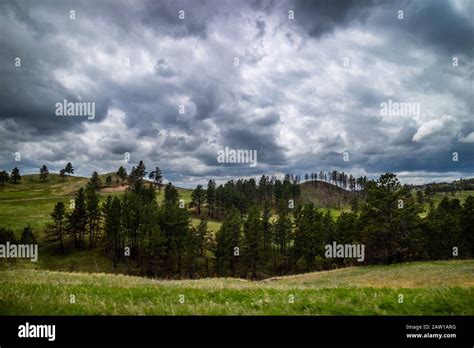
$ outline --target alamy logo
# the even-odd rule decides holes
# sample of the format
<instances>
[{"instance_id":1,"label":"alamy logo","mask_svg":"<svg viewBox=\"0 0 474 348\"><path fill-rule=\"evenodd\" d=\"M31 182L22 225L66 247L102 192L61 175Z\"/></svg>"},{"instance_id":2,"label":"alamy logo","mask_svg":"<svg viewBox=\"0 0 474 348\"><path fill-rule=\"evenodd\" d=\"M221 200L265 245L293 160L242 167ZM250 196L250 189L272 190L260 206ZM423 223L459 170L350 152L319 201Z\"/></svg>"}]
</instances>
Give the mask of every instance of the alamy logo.
<instances>
[{"instance_id":1,"label":"alamy logo","mask_svg":"<svg viewBox=\"0 0 474 348\"><path fill-rule=\"evenodd\" d=\"M90 121L95 119L95 102L69 102L64 98L63 102L59 102L55 104L55 112L56 116L86 116Z\"/></svg>"},{"instance_id":2,"label":"alamy logo","mask_svg":"<svg viewBox=\"0 0 474 348\"><path fill-rule=\"evenodd\" d=\"M23 338L48 338L48 341L55 341L55 325L41 325L29 324L29 322L26 322L25 325L20 325L18 328L19 332L18 333L18 337Z\"/></svg>"},{"instance_id":3,"label":"alamy logo","mask_svg":"<svg viewBox=\"0 0 474 348\"><path fill-rule=\"evenodd\" d=\"M388 102L384 102L380 104L380 112L382 116L420 116L420 103L412 102L394 102L389 98Z\"/></svg>"},{"instance_id":4,"label":"alamy logo","mask_svg":"<svg viewBox=\"0 0 474 348\"><path fill-rule=\"evenodd\" d=\"M333 244L329 244L325 245L325 258L357 258L357 262L363 262L365 259L365 244L338 244L334 241Z\"/></svg>"},{"instance_id":5,"label":"alamy logo","mask_svg":"<svg viewBox=\"0 0 474 348\"><path fill-rule=\"evenodd\" d=\"M7 240L6 244L0 244L0 258L30 258L31 262L36 262L38 258L38 244L11 244Z\"/></svg>"},{"instance_id":6,"label":"alamy logo","mask_svg":"<svg viewBox=\"0 0 474 348\"><path fill-rule=\"evenodd\" d=\"M238 149L238 150L226 148L223 150L218 150L217 163L238 163L249 164L250 167L255 167L257 164L257 150L252 150Z\"/></svg>"}]
</instances>

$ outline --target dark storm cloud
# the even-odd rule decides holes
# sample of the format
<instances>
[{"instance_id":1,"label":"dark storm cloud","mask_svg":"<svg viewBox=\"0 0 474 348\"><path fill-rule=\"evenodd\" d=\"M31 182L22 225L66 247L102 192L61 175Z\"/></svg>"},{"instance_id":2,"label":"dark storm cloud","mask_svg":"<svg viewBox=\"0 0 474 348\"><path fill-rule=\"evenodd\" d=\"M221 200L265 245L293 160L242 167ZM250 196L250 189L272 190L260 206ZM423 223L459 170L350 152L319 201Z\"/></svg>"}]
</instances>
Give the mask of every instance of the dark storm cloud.
<instances>
[{"instance_id":1,"label":"dark storm cloud","mask_svg":"<svg viewBox=\"0 0 474 348\"><path fill-rule=\"evenodd\" d=\"M436 149L431 149L431 151L421 150L405 152L403 156L398 153L386 153L376 156L367 158L374 172L379 172L388 171L397 172L404 171L408 168L412 171L428 171L440 173L448 171L472 173L472 165L474 158L472 148L472 144L463 144L454 142ZM458 153L459 161L453 161L453 152Z\"/></svg>"},{"instance_id":2,"label":"dark storm cloud","mask_svg":"<svg viewBox=\"0 0 474 348\"><path fill-rule=\"evenodd\" d=\"M370 174L392 170L431 178L435 173L466 176L474 173L474 132L472 87L473 5L471 1L308 1L304 0L266 1L191 0L167 1L83 1L3 1L0 5L0 72L3 82L0 97L0 168L14 167L13 153L22 152L22 171L35 171L44 162L55 170L74 160L78 174L89 175L92 168L102 172L116 170L123 162L123 154L128 151L132 157L130 166L143 158L149 167L159 164L164 169L165 177L184 185L212 177L224 179L263 174L338 169ZM95 120L54 116L54 105L64 100L96 102ZM258 166L217 164L217 151L224 148L258 150ZM420 102L421 115L382 116L379 105L388 100ZM452 56L459 56L459 68L452 67ZM342 67L343 57L350 57L350 67ZM452 152L459 152L460 162L452 162ZM350 153L350 162L341 160L344 151ZM288 10L295 10L295 20L288 20ZM396 18L399 9L404 10L404 20ZM15 67L15 57L21 57L21 67ZM70 10L75 10L76 20L69 19ZM235 57L240 58L240 66L234 66Z\"/></svg>"},{"instance_id":3,"label":"dark storm cloud","mask_svg":"<svg viewBox=\"0 0 474 348\"><path fill-rule=\"evenodd\" d=\"M474 3L471 1L458 1L458 9L455 1L434 0L430 1L425 0L423 1L405 1L398 3L394 3L389 6L379 8L377 11L377 16L373 16L370 24L375 25L384 31L390 28L396 31L401 30L412 35L406 35L418 44L435 49L449 56L456 55L472 56L474 41L474 24L472 18L472 14L474 10ZM397 10L403 10L404 17L401 21L397 17ZM399 38L404 39L395 33L394 39Z\"/></svg>"},{"instance_id":4,"label":"dark storm cloud","mask_svg":"<svg viewBox=\"0 0 474 348\"><path fill-rule=\"evenodd\" d=\"M20 22L25 25L28 31L32 33L35 39L39 39L47 35L53 34L56 32L56 28L51 24L39 21L38 19L31 15L28 3L20 1L4 1L0 6L1 11L6 14L13 17L15 21Z\"/></svg>"},{"instance_id":5,"label":"dark storm cloud","mask_svg":"<svg viewBox=\"0 0 474 348\"><path fill-rule=\"evenodd\" d=\"M403 126L403 128L401 128L397 135L392 138L391 143L392 145L409 146L413 143L413 136L417 133L417 129L416 125L412 124L410 124Z\"/></svg>"},{"instance_id":6,"label":"dark storm cloud","mask_svg":"<svg viewBox=\"0 0 474 348\"><path fill-rule=\"evenodd\" d=\"M465 8L456 9L455 1L437 0L403 1L386 2L375 0L342 0L330 1L294 0L289 2L289 7L293 7L295 11L295 24L301 26L313 38L332 31L336 28L346 27L354 22L360 24L369 19L369 24L384 32L389 28L395 29L394 40L409 37L424 46L430 45L451 55L461 54L467 56L472 55L474 42L474 24L472 18L472 14L474 10L474 3L470 1L458 2L464 4ZM398 19L398 10L403 10L403 20ZM397 35L401 31L407 35Z\"/></svg>"},{"instance_id":7,"label":"dark storm cloud","mask_svg":"<svg viewBox=\"0 0 474 348\"><path fill-rule=\"evenodd\" d=\"M125 153L129 152L134 152L138 149L136 143L127 141L126 139L107 139L109 140L100 141L99 144L103 148L108 150L111 154L123 156Z\"/></svg>"},{"instance_id":8,"label":"dark storm cloud","mask_svg":"<svg viewBox=\"0 0 474 348\"><path fill-rule=\"evenodd\" d=\"M258 130L230 128L224 131L222 135L222 139L229 148L236 149L242 149L257 150L258 156L258 160L270 165L282 165L286 163L286 161L283 148L276 143L274 135L270 132L262 132L263 129Z\"/></svg>"},{"instance_id":9,"label":"dark storm cloud","mask_svg":"<svg viewBox=\"0 0 474 348\"><path fill-rule=\"evenodd\" d=\"M148 28L152 28L159 36L164 34L176 37L197 36L205 38L206 34L206 18L213 12L206 12L210 8L207 0L201 6L197 6L194 0L184 0L170 1L148 1L144 7L144 11L140 13L140 19L143 25ZM184 21L178 17L179 11L184 11Z\"/></svg>"},{"instance_id":10,"label":"dark storm cloud","mask_svg":"<svg viewBox=\"0 0 474 348\"><path fill-rule=\"evenodd\" d=\"M347 26L353 21L362 21L366 19L369 14L369 9L381 1L373 0L324 0L320 1L306 0L294 0L289 2L289 9L294 11L295 23L300 26L312 37L318 37L323 34L331 32L336 28L340 26Z\"/></svg>"},{"instance_id":11,"label":"dark storm cloud","mask_svg":"<svg viewBox=\"0 0 474 348\"><path fill-rule=\"evenodd\" d=\"M157 62L155 68L157 75L167 78L173 76L174 74L173 70L166 62L163 58L160 58Z\"/></svg>"},{"instance_id":12,"label":"dark storm cloud","mask_svg":"<svg viewBox=\"0 0 474 348\"><path fill-rule=\"evenodd\" d=\"M257 36L258 38L263 36L265 34L265 30L266 26L265 21L264 19L258 19L256 22L256 26L258 30Z\"/></svg>"}]
</instances>

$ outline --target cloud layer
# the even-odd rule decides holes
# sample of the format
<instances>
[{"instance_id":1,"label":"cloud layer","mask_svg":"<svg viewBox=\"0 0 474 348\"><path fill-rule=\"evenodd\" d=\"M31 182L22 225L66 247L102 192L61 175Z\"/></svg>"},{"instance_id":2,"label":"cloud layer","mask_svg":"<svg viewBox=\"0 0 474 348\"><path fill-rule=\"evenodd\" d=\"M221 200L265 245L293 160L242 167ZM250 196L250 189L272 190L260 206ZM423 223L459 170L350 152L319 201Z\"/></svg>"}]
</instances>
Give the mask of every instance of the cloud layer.
<instances>
[{"instance_id":1,"label":"cloud layer","mask_svg":"<svg viewBox=\"0 0 474 348\"><path fill-rule=\"evenodd\" d=\"M71 160L80 174L88 176L93 169L102 172L114 171L124 163L124 153L130 153L131 165L142 159L151 167L157 165L163 168L165 178L179 185L192 186L211 177L220 180L244 176L337 169L370 176L393 170L409 183L474 175L473 58L473 1L402 1L395 3L376 1L203 1L142 1L3 1L0 5L0 73L3 79L0 94L0 168L9 169L17 164L25 172L35 172L44 162L53 170L58 170ZM258 150L257 167L217 163L217 152L225 148ZM96 112L94 121L83 117L56 117L54 105L65 100L72 102L95 102ZM419 106L419 112L381 112L381 103L413 103ZM21 152L21 162L15 162L14 155ZM459 160L453 162L453 152L457 152Z\"/></svg>"}]
</instances>

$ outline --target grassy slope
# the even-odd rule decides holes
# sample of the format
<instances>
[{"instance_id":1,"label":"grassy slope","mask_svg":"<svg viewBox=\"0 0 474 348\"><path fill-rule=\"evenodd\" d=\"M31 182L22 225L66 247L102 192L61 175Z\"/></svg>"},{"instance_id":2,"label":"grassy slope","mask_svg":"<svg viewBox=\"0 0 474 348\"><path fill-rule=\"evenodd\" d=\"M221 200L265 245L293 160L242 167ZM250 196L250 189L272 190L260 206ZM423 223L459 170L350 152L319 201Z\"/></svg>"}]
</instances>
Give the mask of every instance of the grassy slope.
<instances>
[{"instance_id":1,"label":"grassy slope","mask_svg":"<svg viewBox=\"0 0 474 348\"><path fill-rule=\"evenodd\" d=\"M53 210L55 204L60 201L69 206L69 202L80 187L85 187L89 178L71 176L62 181L57 174L50 174L45 182L40 181L38 175L27 175L23 176L20 185L8 184L4 186L0 186L0 225L12 228L17 233L21 232L24 227L28 225L32 226L38 234L51 220L50 215ZM119 195L123 194L124 186L114 184L112 185L103 185L106 187L99 191L102 202L109 195ZM179 188L178 190L182 199L188 204L191 200L191 190L183 189ZM210 230L219 229L215 222L210 222L209 225ZM105 174L100 176L102 181L105 184L105 178L110 174ZM163 198L163 192L156 198L160 203ZM193 219L194 224L200 223L197 219ZM112 175L114 179L116 175Z\"/></svg>"},{"instance_id":2,"label":"grassy slope","mask_svg":"<svg viewBox=\"0 0 474 348\"><path fill-rule=\"evenodd\" d=\"M455 191L454 194L449 193L445 192L435 192L432 197L433 202L436 207L441 201L444 197L448 197L450 199L455 198L459 199L461 204L463 204L467 197L470 196L474 196L474 191ZM429 204L430 203L426 202L423 204L424 210L424 212L420 216L424 217L428 214L429 208Z\"/></svg>"},{"instance_id":3,"label":"grassy slope","mask_svg":"<svg viewBox=\"0 0 474 348\"><path fill-rule=\"evenodd\" d=\"M233 279L214 279L163 281L120 275L74 273L22 270L0 272L0 314L67 314L83 314L183 315L474 315L474 261L459 261L420 262L394 265L351 268L279 278L256 282ZM69 304L70 294L75 294L76 304ZM400 293L404 298L403 303L397 303ZM180 303L180 295L184 295L185 303ZM289 302L290 295L294 296L294 303Z\"/></svg>"}]
</instances>

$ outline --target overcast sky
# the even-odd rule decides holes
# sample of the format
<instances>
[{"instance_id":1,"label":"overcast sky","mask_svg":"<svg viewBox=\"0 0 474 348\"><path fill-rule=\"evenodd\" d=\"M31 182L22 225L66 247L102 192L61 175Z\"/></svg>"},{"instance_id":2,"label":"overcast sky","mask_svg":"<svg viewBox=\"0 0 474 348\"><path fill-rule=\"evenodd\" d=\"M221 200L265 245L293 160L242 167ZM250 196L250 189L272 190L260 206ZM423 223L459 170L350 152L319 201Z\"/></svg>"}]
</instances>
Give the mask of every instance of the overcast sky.
<instances>
[{"instance_id":1,"label":"overcast sky","mask_svg":"<svg viewBox=\"0 0 474 348\"><path fill-rule=\"evenodd\" d=\"M387 171L397 172L405 183L450 180L474 175L473 57L474 37L474 1L265 1L218 0L168 1L0 1L0 169L10 170L16 165L25 173L36 172L45 163L53 173L72 161L77 174L89 176L92 171L109 172L124 164L124 153L130 153L129 169L142 158L149 168L159 164L166 179L180 186L193 186L213 178L219 181L232 178L338 169L358 175L376 176ZM217 152L225 148L257 150L258 165L217 163ZM55 104L63 101L95 103L95 117L60 117L55 114ZM397 115L395 111L383 113L381 105L389 102L419 105L419 111ZM453 161L453 152L458 153L458 161ZM18 151L22 161L14 161Z\"/></svg>"}]
</instances>

